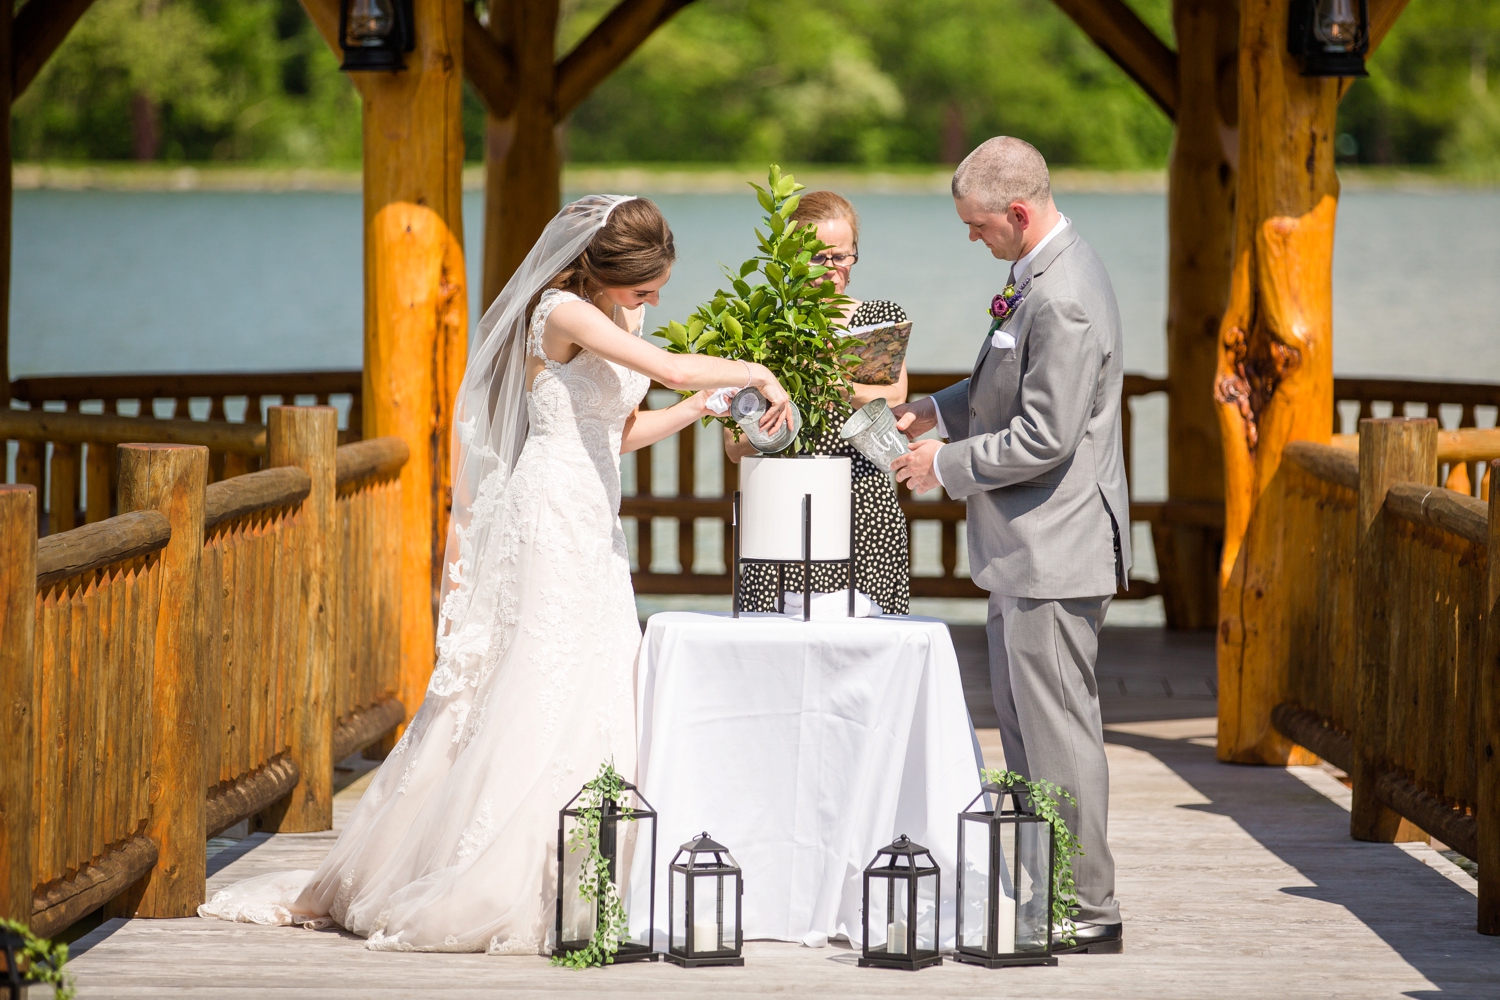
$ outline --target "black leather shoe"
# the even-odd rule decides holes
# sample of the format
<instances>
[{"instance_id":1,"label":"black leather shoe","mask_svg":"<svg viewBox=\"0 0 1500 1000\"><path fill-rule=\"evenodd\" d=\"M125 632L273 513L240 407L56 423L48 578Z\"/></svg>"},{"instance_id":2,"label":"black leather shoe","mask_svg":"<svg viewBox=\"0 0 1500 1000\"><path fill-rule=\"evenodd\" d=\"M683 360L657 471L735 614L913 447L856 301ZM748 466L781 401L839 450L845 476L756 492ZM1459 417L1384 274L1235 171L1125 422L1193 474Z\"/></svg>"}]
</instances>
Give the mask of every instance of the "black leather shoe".
<instances>
[{"instance_id":1,"label":"black leather shoe","mask_svg":"<svg viewBox=\"0 0 1500 1000\"><path fill-rule=\"evenodd\" d=\"M1090 954L1117 954L1123 952L1123 931L1121 923L1109 924L1077 923L1074 928L1073 935L1075 944L1064 945L1061 932L1054 932L1052 944L1052 954L1057 955Z\"/></svg>"}]
</instances>

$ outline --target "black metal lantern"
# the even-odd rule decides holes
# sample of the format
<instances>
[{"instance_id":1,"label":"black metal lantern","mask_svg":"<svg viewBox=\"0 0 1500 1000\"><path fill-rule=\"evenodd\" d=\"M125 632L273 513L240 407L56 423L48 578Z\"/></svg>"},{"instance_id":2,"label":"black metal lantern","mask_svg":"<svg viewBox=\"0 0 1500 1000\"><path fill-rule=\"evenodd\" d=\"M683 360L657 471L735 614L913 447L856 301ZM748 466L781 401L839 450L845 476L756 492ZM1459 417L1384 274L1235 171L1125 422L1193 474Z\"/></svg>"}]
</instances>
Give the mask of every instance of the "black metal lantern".
<instances>
[{"instance_id":1,"label":"black metal lantern","mask_svg":"<svg viewBox=\"0 0 1500 1000\"><path fill-rule=\"evenodd\" d=\"M0 970L0 1000L52 1000L56 989L54 985L33 978L31 970L23 972L19 963L26 946L25 938L20 934L0 927L0 954L3 954L4 968Z\"/></svg>"},{"instance_id":2,"label":"black metal lantern","mask_svg":"<svg viewBox=\"0 0 1500 1000\"><path fill-rule=\"evenodd\" d=\"M658 956L654 948L654 906L657 814L632 783L623 782L620 800L606 799L601 805L599 821L599 851L605 862L610 880L619 888L621 902L629 913L629 879L638 851L649 851L645 873L650 877L644 940L622 939L612 962L655 961ZM582 897L579 884L587 874L588 853L568 848L576 828L585 822L585 809L578 804L586 789L581 789L560 812L557 847L557 898L554 954L567 954L587 948L603 918L596 901Z\"/></svg>"},{"instance_id":3,"label":"black metal lantern","mask_svg":"<svg viewBox=\"0 0 1500 1000\"><path fill-rule=\"evenodd\" d=\"M1290 0L1288 29L1288 52L1302 60L1304 76L1325 77L1363 77L1368 75L1364 62L1369 48L1369 21L1367 0Z\"/></svg>"},{"instance_id":4,"label":"black metal lantern","mask_svg":"<svg viewBox=\"0 0 1500 1000\"><path fill-rule=\"evenodd\" d=\"M724 846L714 841L705 832L681 847L669 868L669 939L667 959L684 967L743 965L742 904L743 887L742 872Z\"/></svg>"},{"instance_id":5,"label":"black metal lantern","mask_svg":"<svg viewBox=\"0 0 1500 1000\"><path fill-rule=\"evenodd\" d=\"M405 69L403 55L415 49L413 0L341 0L339 40L344 56L341 71L397 71Z\"/></svg>"},{"instance_id":6,"label":"black metal lantern","mask_svg":"<svg viewBox=\"0 0 1500 1000\"><path fill-rule=\"evenodd\" d=\"M927 849L901 835L889 846L881 849L863 872L863 908L862 917L863 949L859 966L918 970L927 966L941 964L939 911L941 898L941 873ZM884 942L877 947L872 944L872 927L882 938Z\"/></svg>"},{"instance_id":7,"label":"black metal lantern","mask_svg":"<svg viewBox=\"0 0 1500 1000\"><path fill-rule=\"evenodd\" d=\"M955 961L993 968L1017 965L1057 965L1057 959L1051 955L1053 893L1054 843L1051 826L1024 801L1025 790L986 782L978 796L959 815Z\"/></svg>"}]
</instances>

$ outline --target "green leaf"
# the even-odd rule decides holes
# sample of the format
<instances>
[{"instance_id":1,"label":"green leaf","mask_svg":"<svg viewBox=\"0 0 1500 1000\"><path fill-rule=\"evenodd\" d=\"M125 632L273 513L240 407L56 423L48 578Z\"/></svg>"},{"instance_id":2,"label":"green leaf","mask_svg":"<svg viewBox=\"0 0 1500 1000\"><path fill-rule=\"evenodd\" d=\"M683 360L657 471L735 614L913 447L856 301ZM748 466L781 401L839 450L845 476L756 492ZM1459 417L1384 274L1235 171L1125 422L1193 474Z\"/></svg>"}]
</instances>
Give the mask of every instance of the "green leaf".
<instances>
[{"instance_id":1,"label":"green leaf","mask_svg":"<svg viewBox=\"0 0 1500 1000\"><path fill-rule=\"evenodd\" d=\"M783 281L784 275L784 271L780 264L773 261L765 265L765 273L768 279L774 284L779 284Z\"/></svg>"},{"instance_id":2,"label":"green leaf","mask_svg":"<svg viewBox=\"0 0 1500 1000\"><path fill-rule=\"evenodd\" d=\"M742 279L757 270L758 263L754 258L746 261L740 266L739 275Z\"/></svg>"},{"instance_id":3,"label":"green leaf","mask_svg":"<svg viewBox=\"0 0 1500 1000\"><path fill-rule=\"evenodd\" d=\"M684 352L688 350L688 330L682 324L674 320L667 325L666 338L671 346L675 347Z\"/></svg>"},{"instance_id":4,"label":"green leaf","mask_svg":"<svg viewBox=\"0 0 1500 1000\"><path fill-rule=\"evenodd\" d=\"M719 331L707 328L697 340L695 346L700 352L716 341L720 335ZM856 361L859 360L856 356Z\"/></svg>"},{"instance_id":5,"label":"green leaf","mask_svg":"<svg viewBox=\"0 0 1500 1000\"><path fill-rule=\"evenodd\" d=\"M757 197L760 204L769 214L775 212L775 204L771 196L763 191L759 191Z\"/></svg>"},{"instance_id":6,"label":"green leaf","mask_svg":"<svg viewBox=\"0 0 1500 1000\"><path fill-rule=\"evenodd\" d=\"M731 314L726 313L723 319L724 328L731 334L736 337L741 337L744 333L744 329L740 321Z\"/></svg>"},{"instance_id":7,"label":"green leaf","mask_svg":"<svg viewBox=\"0 0 1500 1000\"><path fill-rule=\"evenodd\" d=\"M751 294L751 287L742 279L737 279L733 282L733 286L737 294L743 298L748 298Z\"/></svg>"},{"instance_id":8,"label":"green leaf","mask_svg":"<svg viewBox=\"0 0 1500 1000\"><path fill-rule=\"evenodd\" d=\"M706 325L705 321L695 314L688 322L687 327L688 337L690 341L697 339L699 335L704 329Z\"/></svg>"},{"instance_id":9,"label":"green leaf","mask_svg":"<svg viewBox=\"0 0 1500 1000\"><path fill-rule=\"evenodd\" d=\"M800 196L794 195L785 200L780 209L783 217L789 218L794 214L797 207L800 202Z\"/></svg>"}]
</instances>

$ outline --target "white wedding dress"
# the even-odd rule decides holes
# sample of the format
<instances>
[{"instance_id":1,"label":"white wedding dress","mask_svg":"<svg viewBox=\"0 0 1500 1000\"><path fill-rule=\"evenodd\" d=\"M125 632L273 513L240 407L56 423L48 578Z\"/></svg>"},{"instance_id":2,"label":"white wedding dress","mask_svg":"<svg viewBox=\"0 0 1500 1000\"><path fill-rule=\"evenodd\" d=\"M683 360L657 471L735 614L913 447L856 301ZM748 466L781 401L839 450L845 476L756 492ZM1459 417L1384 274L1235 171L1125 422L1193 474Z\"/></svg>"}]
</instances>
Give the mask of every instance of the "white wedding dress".
<instances>
[{"instance_id":1,"label":"white wedding dress","mask_svg":"<svg viewBox=\"0 0 1500 1000\"><path fill-rule=\"evenodd\" d=\"M423 704L357 806L320 869L253 878L218 893L198 911L204 916L271 924L338 925L367 938L369 949L536 954L548 950L556 899L555 860L559 811L607 759L630 780L636 767L633 673L640 639L620 510L619 453L624 422L650 386L646 377L584 350L566 364L545 358L540 334L553 308L578 296L551 289L542 296L527 331L525 351L545 360L525 402L529 426L512 472L504 464L482 477L457 538L484 545L449 567L456 583L444 600L437 662Z\"/></svg>"}]
</instances>

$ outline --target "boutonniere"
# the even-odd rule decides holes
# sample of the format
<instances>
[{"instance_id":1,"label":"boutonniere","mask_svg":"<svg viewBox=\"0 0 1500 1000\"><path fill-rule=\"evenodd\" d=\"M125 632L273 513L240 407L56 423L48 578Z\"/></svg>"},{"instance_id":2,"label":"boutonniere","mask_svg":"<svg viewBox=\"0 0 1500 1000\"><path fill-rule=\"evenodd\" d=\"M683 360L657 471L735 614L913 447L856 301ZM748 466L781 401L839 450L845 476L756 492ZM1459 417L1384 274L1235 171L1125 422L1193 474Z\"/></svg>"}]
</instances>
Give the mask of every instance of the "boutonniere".
<instances>
[{"instance_id":1,"label":"boutonniere","mask_svg":"<svg viewBox=\"0 0 1500 1000\"><path fill-rule=\"evenodd\" d=\"M1001 293L994 296L990 304L989 313L993 319L990 331L992 333L1003 325L1015 312L1025 300L1025 293L1031 282L1029 277L1018 288L1013 282L1006 285Z\"/></svg>"}]
</instances>

